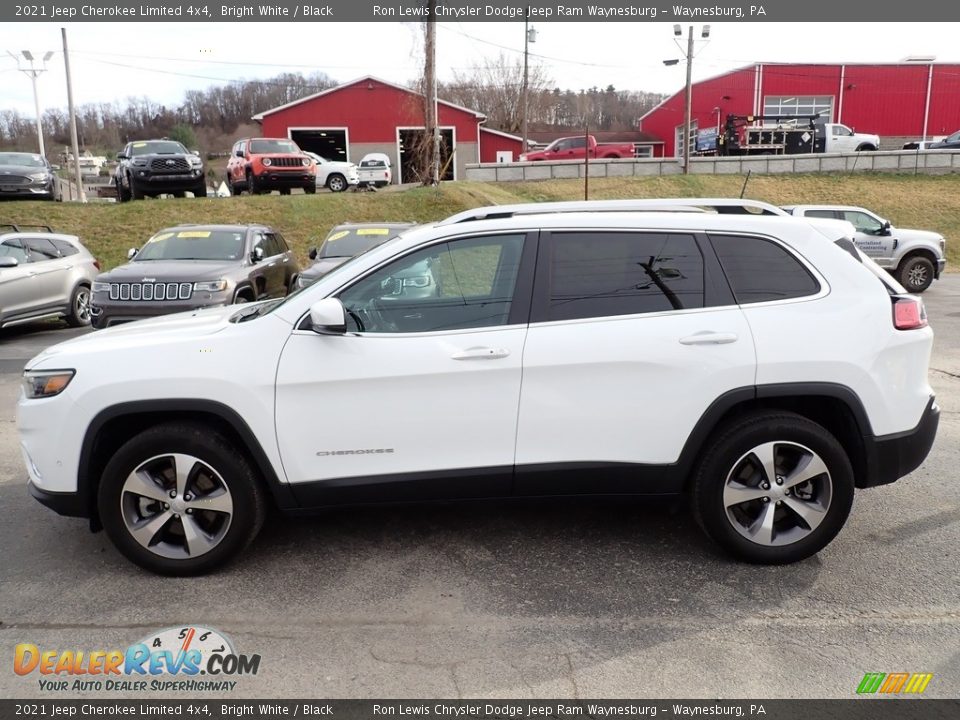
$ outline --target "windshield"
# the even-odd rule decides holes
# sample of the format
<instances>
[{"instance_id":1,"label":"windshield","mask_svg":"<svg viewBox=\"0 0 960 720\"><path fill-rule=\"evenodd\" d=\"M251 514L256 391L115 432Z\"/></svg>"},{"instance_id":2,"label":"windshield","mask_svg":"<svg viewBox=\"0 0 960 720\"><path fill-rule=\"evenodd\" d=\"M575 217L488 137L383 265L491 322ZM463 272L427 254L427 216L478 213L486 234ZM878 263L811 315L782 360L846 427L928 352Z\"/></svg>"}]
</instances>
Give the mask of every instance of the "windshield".
<instances>
[{"instance_id":1,"label":"windshield","mask_svg":"<svg viewBox=\"0 0 960 720\"><path fill-rule=\"evenodd\" d=\"M339 257L352 257L368 250L400 234L407 227L369 226L367 227L335 227L326 238L320 248L318 254L318 258Z\"/></svg>"},{"instance_id":2,"label":"windshield","mask_svg":"<svg viewBox=\"0 0 960 720\"><path fill-rule=\"evenodd\" d=\"M31 167L45 168L46 164L42 156L28 153L0 153L0 165L5 165Z\"/></svg>"},{"instance_id":3,"label":"windshield","mask_svg":"<svg viewBox=\"0 0 960 720\"><path fill-rule=\"evenodd\" d=\"M253 154L280 153L301 154L301 150L295 143L289 140L277 139L256 139L250 141L250 151Z\"/></svg>"},{"instance_id":4,"label":"windshield","mask_svg":"<svg viewBox=\"0 0 960 720\"><path fill-rule=\"evenodd\" d=\"M189 230L170 230L162 231L149 240L134 258L134 262L147 261L170 260L237 260L241 258L244 250L245 231L228 230L191 229Z\"/></svg>"},{"instance_id":5,"label":"windshield","mask_svg":"<svg viewBox=\"0 0 960 720\"><path fill-rule=\"evenodd\" d=\"M172 141L146 141L133 143L130 148L130 155L133 156L155 154L167 155L172 154L189 154L185 147L178 142Z\"/></svg>"}]
</instances>

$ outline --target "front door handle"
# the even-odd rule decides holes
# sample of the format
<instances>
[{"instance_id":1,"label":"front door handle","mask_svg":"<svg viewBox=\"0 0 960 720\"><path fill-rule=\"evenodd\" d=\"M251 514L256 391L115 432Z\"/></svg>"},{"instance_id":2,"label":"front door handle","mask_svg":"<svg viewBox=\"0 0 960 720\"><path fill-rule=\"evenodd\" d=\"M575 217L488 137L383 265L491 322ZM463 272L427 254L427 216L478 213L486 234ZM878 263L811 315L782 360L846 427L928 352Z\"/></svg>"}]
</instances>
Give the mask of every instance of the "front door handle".
<instances>
[{"instance_id":1,"label":"front door handle","mask_svg":"<svg viewBox=\"0 0 960 720\"><path fill-rule=\"evenodd\" d=\"M709 345L728 344L738 341L738 335L734 333L721 333L705 331L678 339L681 345Z\"/></svg>"},{"instance_id":2,"label":"front door handle","mask_svg":"<svg viewBox=\"0 0 960 720\"><path fill-rule=\"evenodd\" d=\"M473 347L454 354L450 357L455 360L480 360L501 359L510 355L510 350L503 348L477 347Z\"/></svg>"}]
</instances>

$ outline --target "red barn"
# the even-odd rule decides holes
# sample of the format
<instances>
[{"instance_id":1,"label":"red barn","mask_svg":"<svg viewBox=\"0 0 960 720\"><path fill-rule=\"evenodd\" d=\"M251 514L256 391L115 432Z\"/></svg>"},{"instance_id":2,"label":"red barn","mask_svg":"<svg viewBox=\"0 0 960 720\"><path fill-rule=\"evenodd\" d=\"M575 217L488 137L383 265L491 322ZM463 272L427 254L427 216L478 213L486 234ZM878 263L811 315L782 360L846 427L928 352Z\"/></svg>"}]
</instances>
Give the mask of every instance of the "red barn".
<instances>
[{"instance_id":1,"label":"red barn","mask_svg":"<svg viewBox=\"0 0 960 720\"><path fill-rule=\"evenodd\" d=\"M261 123L264 137L291 137L301 148L334 160L345 160L358 163L366 153L384 152L392 158L394 182L416 182L411 150L419 140L425 124L425 97L418 92L371 76L367 76L257 114L252 119ZM438 99L438 113L442 145L441 164L444 179L453 180L464 177L466 163L476 163L489 154L495 162L497 151L512 150L514 159L520 155L521 139L480 127L486 118L482 113Z\"/></svg>"},{"instance_id":2,"label":"red barn","mask_svg":"<svg viewBox=\"0 0 960 720\"><path fill-rule=\"evenodd\" d=\"M692 139L698 129L720 128L727 114L750 115L824 115L829 122L842 123L859 131L879 134L882 149L899 149L905 141L946 135L960 129L960 65L928 62L905 62L898 64L815 64L797 65L757 63L693 84L691 105ZM682 89L641 117L641 129L664 140L666 156L679 156L684 112L684 93Z\"/></svg>"}]
</instances>

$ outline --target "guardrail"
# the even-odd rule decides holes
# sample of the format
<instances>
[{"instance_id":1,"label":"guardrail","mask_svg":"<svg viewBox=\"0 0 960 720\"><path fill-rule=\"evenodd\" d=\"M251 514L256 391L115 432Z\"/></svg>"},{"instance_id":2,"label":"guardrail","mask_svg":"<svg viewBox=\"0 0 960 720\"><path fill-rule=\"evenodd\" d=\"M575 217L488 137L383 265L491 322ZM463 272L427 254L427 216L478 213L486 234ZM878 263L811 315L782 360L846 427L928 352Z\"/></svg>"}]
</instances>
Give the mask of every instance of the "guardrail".
<instances>
[{"instance_id":1,"label":"guardrail","mask_svg":"<svg viewBox=\"0 0 960 720\"><path fill-rule=\"evenodd\" d=\"M690 159L690 174L771 174L845 172L881 172L931 174L960 173L960 151L955 150L883 151L840 154L770 155L725 157L695 157ZM583 178L585 166L582 160L564 161L466 164L466 180L490 182L523 181ZM679 158L604 160L589 160L589 177L629 177L677 175L683 173Z\"/></svg>"}]
</instances>

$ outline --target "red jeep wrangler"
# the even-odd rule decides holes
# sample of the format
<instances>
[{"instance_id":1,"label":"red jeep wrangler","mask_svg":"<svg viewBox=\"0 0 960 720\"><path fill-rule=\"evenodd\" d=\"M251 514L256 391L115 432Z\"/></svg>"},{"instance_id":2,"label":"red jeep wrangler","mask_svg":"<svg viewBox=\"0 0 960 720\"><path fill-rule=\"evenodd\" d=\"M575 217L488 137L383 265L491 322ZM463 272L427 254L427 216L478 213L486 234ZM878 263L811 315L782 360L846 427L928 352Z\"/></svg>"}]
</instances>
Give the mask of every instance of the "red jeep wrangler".
<instances>
[{"instance_id":1,"label":"red jeep wrangler","mask_svg":"<svg viewBox=\"0 0 960 720\"><path fill-rule=\"evenodd\" d=\"M250 138L235 142L227 166L227 176L231 194L236 195L245 190L254 195L277 189L282 194L289 194L292 187L300 187L308 194L316 193L316 169L312 159L305 155L292 140L279 138Z\"/></svg>"}]
</instances>

